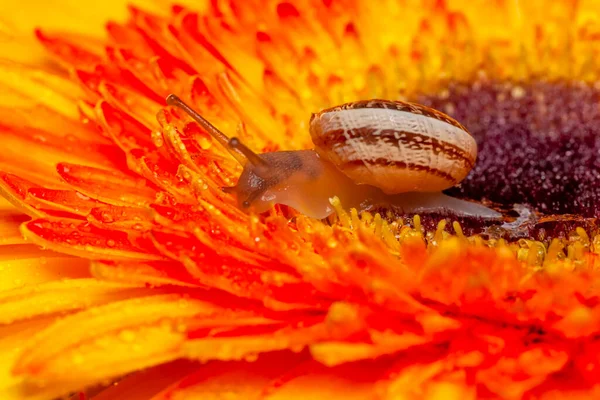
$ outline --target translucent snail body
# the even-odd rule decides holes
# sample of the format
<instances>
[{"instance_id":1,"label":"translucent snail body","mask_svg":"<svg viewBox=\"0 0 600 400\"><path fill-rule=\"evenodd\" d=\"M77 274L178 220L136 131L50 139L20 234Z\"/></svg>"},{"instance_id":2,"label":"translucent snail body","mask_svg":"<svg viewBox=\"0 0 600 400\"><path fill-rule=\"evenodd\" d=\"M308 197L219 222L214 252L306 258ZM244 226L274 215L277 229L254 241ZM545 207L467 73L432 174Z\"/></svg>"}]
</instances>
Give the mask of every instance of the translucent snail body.
<instances>
[{"instance_id":1,"label":"translucent snail body","mask_svg":"<svg viewBox=\"0 0 600 400\"><path fill-rule=\"evenodd\" d=\"M245 166L236 186L223 189L235 195L240 208L258 213L266 211L276 204L287 205L308 216L323 219L334 212L330 199L337 196L344 207L365 210L375 207L392 207L406 213L448 212L458 215L497 219L501 214L478 204L453 198L440 192L463 180L475 163L477 149L475 141L465 128L445 114L425 107L408 103L374 100L349 103L313 114L310 121L310 131L316 150L282 151L256 154L235 138L228 138L176 96L171 94L166 100L169 105L179 107L187 113L232 153Z\"/></svg>"}]
</instances>

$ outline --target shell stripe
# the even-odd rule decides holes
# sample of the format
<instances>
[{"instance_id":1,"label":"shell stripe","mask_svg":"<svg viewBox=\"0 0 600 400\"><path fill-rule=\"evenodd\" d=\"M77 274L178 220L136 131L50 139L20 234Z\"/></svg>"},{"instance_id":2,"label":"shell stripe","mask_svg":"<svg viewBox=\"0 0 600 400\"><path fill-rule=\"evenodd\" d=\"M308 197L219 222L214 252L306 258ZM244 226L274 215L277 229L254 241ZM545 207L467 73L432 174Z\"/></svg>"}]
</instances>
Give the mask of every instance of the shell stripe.
<instances>
[{"instance_id":1,"label":"shell stripe","mask_svg":"<svg viewBox=\"0 0 600 400\"><path fill-rule=\"evenodd\" d=\"M368 108L383 109L388 109L402 111L435 119L449 124L462 130L466 133L470 135L468 131L464 126L454 119L443 113L434 109L418 104L411 103L400 101L392 101L375 99L373 100L365 100L348 103L322 110L322 111L317 114L313 114L311 119L329 112L334 112L342 110L348 110Z\"/></svg>"},{"instance_id":2,"label":"shell stripe","mask_svg":"<svg viewBox=\"0 0 600 400\"><path fill-rule=\"evenodd\" d=\"M475 160L466 152L456 145L423 134L408 132L403 130L385 129L381 130L374 127L362 127L348 130L344 129L336 129L324 132L322 135L313 139L316 146L326 146L332 149L334 145L344 144L347 140L356 139L360 139L366 144L376 144L379 140L390 145L402 145L412 150L431 151L437 155L441 153L448 159L453 160L462 161L470 170L474 165Z\"/></svg>"},{"instance_id":3,"label":"shell stripe","mask_svg":"<svg viewBox=\"0 0 600 400\"><path fill-rule=\"evenodd\" d=\"M408 163L403 161L394 161L384 158L380 158L372 160L357 160L349 161L340 165L339 168L342 169L354 167L361 167L367 165L387 166L415 171L425 172L442 178L454 184L458 181L451 175L439 169L430 167L431 166L412 163Z\"/></svg>"}]
</instances>

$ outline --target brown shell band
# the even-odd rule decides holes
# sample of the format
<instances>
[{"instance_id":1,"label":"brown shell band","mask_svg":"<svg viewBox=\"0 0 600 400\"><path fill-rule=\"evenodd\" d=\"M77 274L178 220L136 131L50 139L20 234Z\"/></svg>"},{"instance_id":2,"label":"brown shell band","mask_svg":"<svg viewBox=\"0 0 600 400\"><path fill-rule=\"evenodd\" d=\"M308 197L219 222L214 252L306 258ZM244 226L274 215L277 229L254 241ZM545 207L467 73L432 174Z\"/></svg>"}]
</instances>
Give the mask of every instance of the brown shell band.
<instances>
[{"instance_id":1,"label":"brown shell band","mask_svg":"<svg viewBox=\"0 0 600 400\"><path fill-rule=\"evenodd\" d=\"M387 129L381 130L375 127L363 127L349 130L343 129L338 129L327 131L313 139L314 145L324 148L332 148L336 145L345 144L348 140L359 139L366 145L373 144L383 141L383 143L396 146L401 145L413 150L433 151L434 154L442 154L449 159L463 162L468 170L474 166L475 161L471 155L455 145L432 137L427 135L404 131L391 129Z\"/></svg>"}]
</instances>

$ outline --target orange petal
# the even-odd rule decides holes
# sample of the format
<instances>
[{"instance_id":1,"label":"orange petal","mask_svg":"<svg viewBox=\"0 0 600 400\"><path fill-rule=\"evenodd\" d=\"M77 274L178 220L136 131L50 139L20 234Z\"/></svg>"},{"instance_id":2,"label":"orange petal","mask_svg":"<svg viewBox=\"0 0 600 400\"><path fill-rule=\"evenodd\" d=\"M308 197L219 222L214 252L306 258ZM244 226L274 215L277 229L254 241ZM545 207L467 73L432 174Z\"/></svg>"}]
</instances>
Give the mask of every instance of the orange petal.
<instances>
[{"instance_id":1,"label":"orange petal","mask_svg":"<svg viewBox=\"0 0 600 400\"><path fill-rule=\"evenodd\" d=\"M126 262L120 261L116 262L100 261L96 261L92 263L91 270L92 274L99 279L120 282L155 285L173 285L195 287L198 285L198 281L192 277L184 267L180 263L172 261L165 261L147 262L143 263L139 262Z\"/></svg>"},{"instance_id":2,"label":"orange petal","mask_svg":"<svg viewBox=\"0 0 600 400\"><path fill-rule=\"evenodd\" d=\"M154 367L135 373L120 380L116 383L103 390L95 391L98 394L93 394L89 397L94 400L112 400L116 399L139 400L148 400L165 388L176 382L196 370L206 368L205 366L198 363L183 360L179 360ZM71 400L80 400L80 395L74 395Z\"/></svg>"},{"instance_id":3,"label":"orange petal","mask_svg":"<svg viewBox=\"0 0 600 400\"><path fill-rule=\"evenodd\" d=\"M382 398L391 400L398 398L421 398L430 400L441 399L450 399L454 400L469 399L475 400L477 397L477 392L474 387L466 384L466 377L464 372L460 371L453 373L451 367L447 367L444 360L440 360L428 362L423 362L419 360L414 360L402 359L403 368L394 368L389 381L384 380L380 381ZM408 356L419 357L419 354L412 354ZM424 354L425 358L430 355Z\"/></svg>"},{"instance_id":4,"label":"orange petal","mask_svg":"<svg viewBox=\"0 0 600 400\"><path fill-rule=\"evenodd\" d=\"M199 368L197 372L191 374L155 396L151 400L186 399L221 399L228 397L243 399L257 399L272 382L306 360L305 356L284 352L258 356L256 360L245 362L211 362Z\"/></svg>"},{"instance_id":5,"label":"orange petal","mask_svg":"<svg viewBox=\"0 0 600 400\"><path fill-rule=\"evenodd\" d=\"M27 215L20 212L12 206L11 209L0 209L0 250L3 246L25 244L25 241L20 231L20 225L31 219Z\"/></svg>"},{"instance_id":6,"label":"orange petal","mask_svg":"<svg viewBox=\"0 0 600 400\"><path fill-rule=\"evenodd\" d=\"M329 342L317 343L310 346L311 353L316 360L328 366L334 366L345 363L363 360L374 359L381 356L393 354L405 349L430 342L431 340L422 336L409 333L400 335L392 335L382 343L373 344L365 343Z\"/></svg>"},{"instance_id":7,"label":"orange petal","mask_svg":"<svg viewBox=\"0 0 600 400\"><path fill-rule=\"evenodd\" d=\"M26 201L28 198L28 192L30 188L38 187L35 183L19 177L12 174L8 174L0 171L0 193L3 197L5 199L11 203L21 211L27 215L38 217L42 217L47 216L45 212L38 209Z\"/></svg>"},{"instance_id":8,"label":"orange petal","mask_svg":"<svg viewBox=\"0 0 600 400\"><path fill-rule=\"evenodd\" d=\"M70 278L89 278L89 262L85 260L46 250L42 250L38 246L27 244L20 231L20 225L29 219L26 215L18 213L15 208L4 201L0 201L0 295L5 291L28 285L33 285L45 282L50 282Z\"/></svg>"},{"instance_id":9,"label":"orange petal","mask_svg":"<svg viewBox=\"0 0 600 400\"><path fill-rule=\"evenodd\" d=\"M150 187L145 179L113 170L107 170L66 163L61 163L57 165L57 170L62 179L74 187L80 192L94 199L118 206L137 205L145 205L153 201L156 197L156 191Z\"/></svg>"},{"instance_id":10,"label":"orange petal","mask_svg":"<svg viewBox=\"0 0 600 400\"><path fill-rule=\"evenodd\" d=\"M259 399L264 400L291 400L308 398L313 399L371 399L378 398L378 388L374 383L383 374L386 363L371 362L363 365L350 364L332 368L327 368L314 364L302 365L296 370L290 371L264 390Z\"/></svg>"},{"instance_id":11,"label":"orange petal","mask_svg":"<svg viewBox=\"0 0 600 400\"><path fill-rule=\"evenodd\" d=\"M88 222L84 222L77 220L49 220L39 219L24 224L21 229L23 234L26 238L39 245L69 254L92 259L118 259L159 260L163 258L154 250L150 242L143 237L138 231L132 231L128 232L98 228Z\"/></svg>"},{"instance_id":12,"label":"orange petal","mask_svg":"<svg viewBox=\"0 0 600 400\"><path fill-rule=\"evenodd\" d=\"M40 209L47 209L57 211L61 211L72 214L74 216L79 216L86 217L95 208L104 204L91 198L73 190L55 190L31 186L27 192L28 195L27 202L35 208Z\"/></svg>"},{"instance_id":13,"label":"orange petal","mask_svg":"<svg viewBox=\"0 0 600 400\"><path fill-rule=\"evenodd\" d=\"M155 225L152 210L148 208L144 208L121 206L104 205L100 207L92 208L86 218L91 224L100 228L109 228L128 231L131 230L141 232L149 232Z\"/></svg>"},{"instance_id":14,"label":"orange petal","mask_svg":"<svg viewBox=\"0 0 600 400\"><path fill-rule=\"evenodd\" d=\"M102 60L101 48L94 49L97 52L89 51L90 47L93 49L93 43L85 43L86 38L82 36L76 37L71 41L64 39L61 35L53 36L47 34L38 29L36 32L37 37L43 45L60 60L64 62L67 68L73 66L77 68L93 68L96 64L100 64Z\"/></svg>"},{"instance_id":15,"label":"orange petal","mask_svg":"<svg viewBox=\"0 0 600 400\"><path fill-rule=\"evenodd\" d=\"M222 360L243 360L261 353L288 349L298 352L304 349L307 345L330 340L344 340L359 334L363 329L363 323L354 306L341 303L337 303L331 306L328 314L315 310L307 310L305 314L283 313L266 314L271 319L265 319L249 318L246 328L242 327L229 331L225 329L221 332L209 332L204 328L191 330L188 335L189 339L183 346L183 350L188 357L201 360L217 359ZM210 325L210 321L197 321L201 325L206 324Z\"/></svg>"},{"instance_id":16,"label":"orange petal","mask_svg":"<svg viewBox=\"0 0 600 400\"><path fill-rule=\"evenodd\" d=\"M133 149L142 149L146 151L154 149L154 145L151 139L152 138L150 129L144 125L138 120L122 111L117 109L105 101L101 101L96 107L97 112L106 130L123 151L127 152Z\"/></svg>"}]
</instances>

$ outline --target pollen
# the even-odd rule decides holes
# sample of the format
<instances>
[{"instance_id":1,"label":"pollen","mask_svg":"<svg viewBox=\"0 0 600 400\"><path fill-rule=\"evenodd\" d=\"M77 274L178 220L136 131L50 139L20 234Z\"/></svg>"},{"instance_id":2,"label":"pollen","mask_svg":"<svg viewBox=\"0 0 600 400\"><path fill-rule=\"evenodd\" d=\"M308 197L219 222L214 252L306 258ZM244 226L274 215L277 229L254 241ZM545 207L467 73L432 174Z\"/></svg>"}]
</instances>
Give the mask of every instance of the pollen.
<instances>
[{"instance_id":1,"label":"pollen","mask_svg":"<svg viewBox=\"0 0 600 400\"><path fill-rule=\"evenodd\" d=\"M443 244L459 241L471 246L480 246L497 249L502 253L522 261L531 268L549 266L561 261L570 265L586 265L590 267L600 267L600 260L596 261L599 255L597 251L600 241L600 233L594 233L591 239L586 230L579 226L568 232L567 236L556 238L548 238L544 241L523 238L515 241L507 241L501 238L494 238L487 234L481 234L465 235L461 223L450 219L440 219L435 229L427 229L421 225L421 215L413 215L412 220L404 218L394 218L391 212L384 216L379 213L372 214L368 212L358 213L356 209L352 209L348 212L344 209L338 199L334 197L331 201L336 211L335 217L329 221L335 224L339 224L354 235L358 235L360 231L365 231L378 237L387 246L389 251L396 254L401 247L402 243L410 238L421 241L429 248L436 248Z\"/></svg>"}]
</instances>

